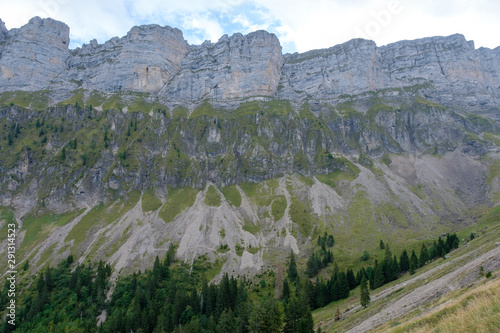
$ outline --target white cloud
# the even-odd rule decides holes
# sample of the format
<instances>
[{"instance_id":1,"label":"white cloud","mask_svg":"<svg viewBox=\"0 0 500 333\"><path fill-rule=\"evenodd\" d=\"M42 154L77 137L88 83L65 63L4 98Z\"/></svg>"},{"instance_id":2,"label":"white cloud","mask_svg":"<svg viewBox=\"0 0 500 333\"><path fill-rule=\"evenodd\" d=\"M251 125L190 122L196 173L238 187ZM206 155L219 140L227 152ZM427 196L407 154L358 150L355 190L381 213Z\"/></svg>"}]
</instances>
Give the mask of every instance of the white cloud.
<instances>
[{"instance_id":1,"label":"white cloud","mask_svg":"<svg viewBox=\"0 0 500 333\"><path fill-rule=\"evenodd\" d=\"M269 28L270 24L266 22L267 23L261 24L255 24L250 20L243 14L238 14L232 19L232 23L236 23L241 25L243 27L244 31L240 31L243 33L247 33L259 30L266 30Z\"/></svg>"},{"instance_id":2,"label":"white cloud","mask_svg":"<svg viewBox=\"0 0 500 333\"><path fill-rule=\"evenodd\" d=\"M379 46L400 40L458 33L463 33L468 39L476 40L476 46L496 47L500 45L500 35L491 32L500 30L500 21L497 17L500 13L500 3L495 0L480 0L472 1L458 0L443 2L432 0L406 1L402 0L361 0L345 2L337 1L313 0L306 1L296 0L254 0L261 6L268 9L272 15L280 20L281 24L277 32L280 38L295 44L298 51L302 52L315 48L324 48L345 42L360 35L359 30L365 36L376 41ZM399 3L400 10L393 14L390 9ZM388 12L390 15L386 20L383 14Z\"/></svg>"},{"instance_id":3,"label":"white cloud","mask_svg":"<svg viewBox=\"0 0 500 333\"><path fill-rule=\"evenodd\" d=\"M211 16L206 14L204 15L195 15L184 20L183 28L188 29L194 30L201 33L204 40L210 40L215 43L224 33L224 32L218 21L210 17Z\"/></svg>"}]
</instances>

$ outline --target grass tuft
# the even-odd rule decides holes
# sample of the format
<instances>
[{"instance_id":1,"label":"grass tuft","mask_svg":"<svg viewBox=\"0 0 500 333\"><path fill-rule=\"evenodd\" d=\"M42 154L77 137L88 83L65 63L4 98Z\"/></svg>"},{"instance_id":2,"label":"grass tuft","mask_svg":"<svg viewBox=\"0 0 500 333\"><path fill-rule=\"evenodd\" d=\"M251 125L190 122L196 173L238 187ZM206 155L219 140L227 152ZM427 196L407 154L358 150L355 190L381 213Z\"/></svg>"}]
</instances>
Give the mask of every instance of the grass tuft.
<instances>
[{"instance_id":1,"label":"grass tuft","mask_svg":"<svg viewBox=\"0 0 500 333\"><path fill-rule=\"evenodd\" d=\"M232 185L233 186L228 186L223 189L222 188L222 192L227 201L232 205L236 207L240 207L242 198L240 193L236 186Z\"/></svg>"},{"instance_id":2,"label":"grass tuft","mask_svg":"<svg viewBox=\"0 0 500 333\"><path fill-rule=\"evenodd\" d=\"M207 206L218 207L221 205L221 199L220 195L216 189L213 185L210 185L206 193L205 197L204 202Z\"/></svg>"},{"instance_id":3,"label":"grass tuft","mask_svg":"<svg viewBox=\"0 0 500 333\"><path fill-rule=\"evenodd\" d=\"M142 208L143 212L154 211L158 210L162 205L162 204L161 200L157 198L154 194L153 190L149 190L145 192L144 191L142 198Z\"/></svg>"},{"instance_id":4,"label":"grass tuft","mask_svg":"<svg viewBox=\"0 0 500 333\"><path fill-rule=\"evenodd\" d=\"M171 190L168 197L166 202L162 207L159 213L159 217L163 219L167 223L171 222L175 217L181 213L187 208L193 205L195 201L196 195L198 192L198 190L191 188L186 187L184 188Z\"/></svg>"}]
</instances>

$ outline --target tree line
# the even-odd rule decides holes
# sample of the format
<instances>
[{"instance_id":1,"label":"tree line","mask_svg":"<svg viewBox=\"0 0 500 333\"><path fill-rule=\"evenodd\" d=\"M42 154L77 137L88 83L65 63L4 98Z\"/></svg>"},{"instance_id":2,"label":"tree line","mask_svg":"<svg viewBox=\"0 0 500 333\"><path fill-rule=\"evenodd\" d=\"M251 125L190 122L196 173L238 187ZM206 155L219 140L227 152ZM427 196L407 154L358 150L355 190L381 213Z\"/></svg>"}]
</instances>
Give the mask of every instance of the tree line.
<instances>
[{"instance_id":1,"label":"tree line","mask_svg":"<svg viewBox=\"0 0 500 333\"><path fill-rule=\"evenodd\" d=\"M157 256L152 268L143 272L138 271L118 279L111 299L105 300L110 287L111 266L102 263L82 265L74 262L72 255L54 268L49 267L43 270L29 287L24 292L15 328L4 322L3 327L4 333L16 328L16 332L50 332L54 331L105 332L203 332L254 333L258 332L313 333L313 321L311 311L328 303L349 297L351 290L361 285L361 304L366 307L369 303L368 285L373 290L399 277L401 273L412 272L437 257L443 257L450 251L458 247L459 241L456 234L450 234L444 239L440 237L429 249L423 244L418 256L413 250L409 256L405 249L398 258L392 253L388 244L384 244L385 255L383 260L356 272L351 269L341 271L334 261L330 279L316 278L314 282L304 272L299 274L295 254L290 253L280 299L268 294L260 294L250 289L252 281L245 278L237 278L224 274L218 284L209 284L206 279L192 276L182 264L175 264L175 250L170 248L162 261ZM105 319L98 327L96 318L106 313ZM329 253L323 251L323 259ZM329 246L326 236L325 248ZM5 286L2 295L7 291Z\"/></svg>"}]
</instances>

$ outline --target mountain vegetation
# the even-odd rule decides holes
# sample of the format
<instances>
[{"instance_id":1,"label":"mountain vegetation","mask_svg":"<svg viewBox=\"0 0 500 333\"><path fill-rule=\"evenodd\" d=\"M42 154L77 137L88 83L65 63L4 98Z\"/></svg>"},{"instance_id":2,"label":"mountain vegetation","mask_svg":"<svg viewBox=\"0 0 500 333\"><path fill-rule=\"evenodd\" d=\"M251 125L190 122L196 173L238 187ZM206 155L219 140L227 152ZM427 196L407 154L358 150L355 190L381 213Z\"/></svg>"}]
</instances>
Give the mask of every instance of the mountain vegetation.
<instances>
[{"instance_id":1,"label":"mountain vegetation","mask_svg":"<svg viewBox=\"0 0 500 333\"><path fill-rule=\"evenodd\" d=\"M69 49L69 26L51 19L32 18L23 28L7 30L0 19L0 254L5 256L11 228L15 225L17 282L15 327L4 320L10 299L10 283L3 284L0 295L1 328L6 332L291 332L454 330L461 325L472 331L496 331L498 300L488 288L498 288L500 223L500 78L499 49L477 49L461 35L399 42L378 48L372 41L357 39L328 49L283 55L277 37L264 31L223 37L218 41L189 46L178 29L153 25L132 28L126 36L100 44L95 41L74 50ZM9 262L0 260L0 275L5 278ZM456 318L469 315L481 319L462 322Z\"/></svg>"}]
</instances>

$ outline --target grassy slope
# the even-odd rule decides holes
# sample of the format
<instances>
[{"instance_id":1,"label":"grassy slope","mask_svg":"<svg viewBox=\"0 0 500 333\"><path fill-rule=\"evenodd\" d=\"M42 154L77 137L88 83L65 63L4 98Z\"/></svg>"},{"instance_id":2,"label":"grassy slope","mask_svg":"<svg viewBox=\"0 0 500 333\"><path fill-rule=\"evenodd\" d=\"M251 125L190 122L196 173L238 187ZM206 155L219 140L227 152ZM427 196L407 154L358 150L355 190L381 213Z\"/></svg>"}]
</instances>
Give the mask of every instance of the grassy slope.
<instances>
[{"instance_id":1,"label":"grassy slope","mask_svg":"<svg viewBox=\"0 0 500 333\"><path fill-rule=\"evenodd\" d=\"M468 262L496 247L496 243L500 238L500 205L491 210L483 213L478 222L458 232L459 239L466 238L473 232L478 232L480 236L466 246L462 246L458 249L450 253L451 258L448 260L438 259L418 270L414 276L406 275L374 291L370 291L372 299L401 283L409 283L405 287L394 290L387 296L372 302L367 309L362 310L358 307L345 313L342 321L336 323L332 322L338 306L343 313L347 308L352 309L359 305L359 287L353 291L348 299L334 302L323 308L314 311L313 315L316 326L321 323L323 332L342 332L357 325L363 321L376 314L402 296L431 281L441 277L453 271ZM446 298L439 298L436 303L428 303L426 308L409 313L402 317L389 321L377 329L383 332L400 325L420 314L431 309L447 300ZM424 279L410 282L410 280L419 276L435 268L437 268L432 274ZM451 296L456 298L467 292L469 289L461 289ZM450 264L442 267L440 266L456 258L461 258ZM407 332L403 329L397 332Z\"/></svg>"},{"instance_id":2,"label":"grassy slope","mask_svg":"<svg viewBox=\"0 0 500 333\"><path fill-rule=\"evenodd\" d=\"M500 331L500 278L496 278L492 280L487 280L482 284L471 289L462 290L461 295L453 295L449 297L444 297L440 306L422 318L417 318L413 319L401 326L390 330L389 332L399 333L408 332L420 333L429 332L440 332L444 333L461 332L491 332Z\"/></svg>"}]
</instances>

